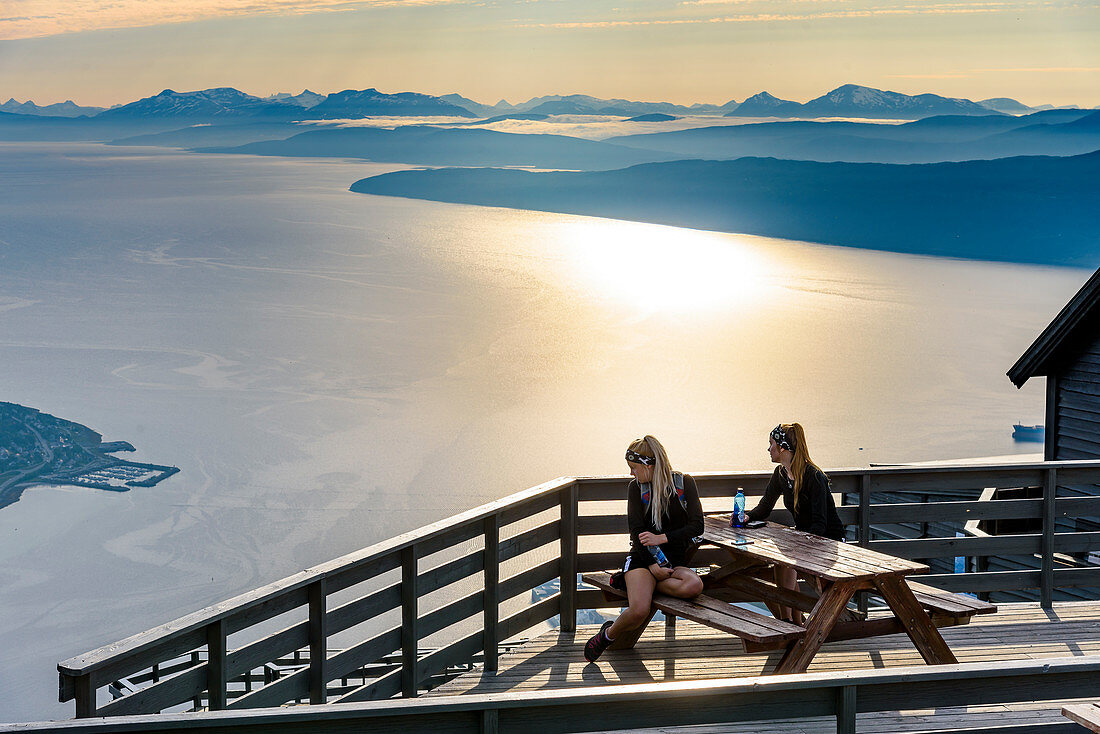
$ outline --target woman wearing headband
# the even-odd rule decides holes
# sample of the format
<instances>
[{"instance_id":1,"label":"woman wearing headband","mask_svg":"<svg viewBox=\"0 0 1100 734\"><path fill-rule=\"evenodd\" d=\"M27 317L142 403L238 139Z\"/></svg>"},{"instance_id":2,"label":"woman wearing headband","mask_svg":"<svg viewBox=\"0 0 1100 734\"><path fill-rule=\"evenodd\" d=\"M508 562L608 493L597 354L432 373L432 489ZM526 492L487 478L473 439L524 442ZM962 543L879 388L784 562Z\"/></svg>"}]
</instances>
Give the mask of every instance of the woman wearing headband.
<instances>
[{"instance_id":1,"label":"woman wearing headband","mask_svg":"<svg viewBox=\"0 0 1100 734\"><path fill-rule=\"evenodd\" d=\"M830 490L829 479L809 456L803 427L798 423L778 425L771 431L768 450L772 462L778 464L760 501L755 508L747 513L749 521L764 520L769 516L777 500L782 496L784 505L794 518L796 529L836 540L844 539L844 527L840 520ZM776 584L791 589L797 589L796 572L792 569L781 569L776 567ZM801 612L789 607L776 607L777 617L800 623Z\"/></svg>"},{"instance_id":2,"label":"woman wearing headband","mask_svg":"<svg viewBox=\"0 0 1100 734\"><path fill-rule=\"evenodd\" d=\"M654 590L675 597L690 598L702 593L703 582L687 564L688 552L704 529L703 515L696 483L690 475L672 471L666 452L657 439L648 435L632 442L625 455L633 479L628 486L628 522L632 547L621 577L628 595L628 608L613 622L606 622L598 633L587 642L584 653L588 662L594 662L617 636L644 624L649 617ZM657 548L666 560L666 564L658 563L659 553L652 548Z\"/></svg>"}]
</instances>

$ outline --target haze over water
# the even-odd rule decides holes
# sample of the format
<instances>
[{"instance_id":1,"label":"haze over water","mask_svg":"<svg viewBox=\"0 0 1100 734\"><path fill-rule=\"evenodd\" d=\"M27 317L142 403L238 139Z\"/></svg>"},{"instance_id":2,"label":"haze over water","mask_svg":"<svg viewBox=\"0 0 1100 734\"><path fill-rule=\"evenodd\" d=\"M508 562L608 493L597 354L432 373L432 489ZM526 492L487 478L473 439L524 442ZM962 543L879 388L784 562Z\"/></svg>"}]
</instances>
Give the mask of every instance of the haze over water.
<instances>
[{"instance_id":1,"label":"haze over water","mask_svg":"<svg viewBox=\"0 0 1100 734\"><path fill-rule=\"evenodd\" d=\"M0 145L0 400L27 405L136 445L137 459L179 466L183 471L158 486L120 494L72 488L35 488L0 513L0 645L7 655L0 673L0 721L72 716L71 705L57 705L55 663L325 560L557 476L622 473L624 445L644 432L660 436L679 470L766 469L766 432L780 420L805 424L814 458L824 467L1034 452L1010 439L1012 422L1043 422L1042 381L1017 391L1003 374L1090 274L1086 271L918 257L581 217L364 196L346 191L353 180L401 167L346 161L207 156L101 145Z\"/></svg>"}]
</instances>

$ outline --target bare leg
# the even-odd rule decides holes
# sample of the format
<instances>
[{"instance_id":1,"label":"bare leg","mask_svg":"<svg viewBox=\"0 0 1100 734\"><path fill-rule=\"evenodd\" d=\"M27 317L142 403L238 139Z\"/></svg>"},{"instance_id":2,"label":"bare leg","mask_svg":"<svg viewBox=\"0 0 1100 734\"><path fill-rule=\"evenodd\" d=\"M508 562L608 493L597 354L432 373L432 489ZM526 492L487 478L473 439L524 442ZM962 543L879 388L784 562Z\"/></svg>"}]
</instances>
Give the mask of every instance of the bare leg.
<instances>
[{"instance_id":1,"label":"bare leg","mask_svg":"<svg viewBox=\"0 0 1100 734\"><path fill-rule=\"evenodd\" d=\"M624 575L628 598L628 608L624 610L607 631L608 636L613 639L620 634L635 628L647 621L650 614L653 592L657 585L656 580L647 568L628 570Z\"/></svg>"},{"instance_id":2,"label":"bare leg","mask_svg":"<svg viewBox=\"0 0 1100 734\"><path fill-rule=\"evenodd\" d=\"M793 569L785 568L777 566L774 570L776 585L785 588L793 590L797 590L797 572ZM790 607L780 605L777 608L779 613L778 617L798 624L803 624L803 615L800 610Z\"/></svg>"},{"instance_id":3,"label":"bare leg","mask_svg":"<svg viewBox=\"0 0 1100 734\"><path fill-rule=\"evenodd\" d=\"M685 599L697 596L703 591L703 583L700 577L690 568L679 566L674 569L672 577L657 583L656 589L667 595Z\"/></svg>"}]
</instances>

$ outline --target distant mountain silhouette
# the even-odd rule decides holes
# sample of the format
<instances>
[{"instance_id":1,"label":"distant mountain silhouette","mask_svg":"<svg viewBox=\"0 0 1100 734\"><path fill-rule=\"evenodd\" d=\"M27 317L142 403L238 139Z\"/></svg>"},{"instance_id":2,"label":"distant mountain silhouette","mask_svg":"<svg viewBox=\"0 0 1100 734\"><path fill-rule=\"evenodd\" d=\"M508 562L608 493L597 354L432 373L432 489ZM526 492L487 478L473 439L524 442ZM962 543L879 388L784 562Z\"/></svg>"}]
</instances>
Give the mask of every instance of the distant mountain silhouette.
<instances>
[{"instance_id":1,"label":"distant mountain silhouette","mask_svg":"<svg viewBox=\"0 0 1100 734\"><path fill-rule=\"evenodd\" d=\"M111 140L107 144L123 146L157 146L188 149L194 149L218 146L236 146L264 140L282 140L305 131L319 128L306 124L298 124L287 122L242 122L236 124L198 125L158 132L138 134Z\"/></svg>"},{"instance_id":2,"label":"distant mountain silhouette","mask_svg":"<svg viewBox=\"0 0 1100 734\"><path fill-rule=\"evenodd\" d=\"M1005 115L971 116L936 116L898 125L836 121L783 121L709 127L667 132L613 137L604 142L675 153L685 158L730 159L751 156L769 156L796 160L907 163L957 161L1031 155L1076 155L1100 149L1100 134L1083 122L1080 128L1067 126L1093 113L1083 110L1052 110L1019 117Z\"/></svg>"},{"instance_id":3,"label":"distant mountain silhouette","mask_svg":"<svg viewBox=\"0 0 1100 734\"><path fill-rule=\"evenodd\" d=\"M1097 267L1100 256L1100 154L1062 158L1032 157L924 165L825 163L754 158L725 161L680 161L641 165L619 170L581 173L538 173L492 169L403 171L357 181L350 190L361 193L597 216L902 252L981 259Z\"/></svg>"},{"instance_id":4,"label":"distant mountain silhouette","mask_svg":"<svg viewBox=\"0 0 1100 734\"><path fill-rule=\"evenodd\" d=\"M991 99L980 100L978 104L998 112L1002 112L1008 114L1025 114L1036 110L1013 99L1009 98L989 98Z\"/></svg>"},{"instance_id":5,"label":"distant mountain silhouette","mask_svg":"<svg viewBox=\"0 0 1100 734\"><path fill-rule=\"evenodd\" d=\"M988 115L995 112L988 107L965 99L946 98L933 94L908 95L851 84L845 84L819 97L802 104L780 100L765 92L754 95L725 116L756 116L813 118L830 117L879 118L894 119L916 119L937 115Z\"/></svg>"},{"instance_id":6,"label":"distant mountain silhouette","mask_svg":"<svg viewBox=\"0 0 1100 734\"><path fill-rule=\"evenodd\" d=\"M462 107L445 102L438 97L410 92L391 94L384 93L372 88L364 90L346 90L328 95L326 99L311 108L308 115L314 119L353 119L376 116L433 116L478 117L474 113Z\"/></svg>"},{"instance_id":7,"label":"distant mountain silhouette","mask_svg":"<svg viewBox=\"0 0 1100 734\"><path fill-rule=\"evenodd\" d=\"M201 148L202 152L231 153L284 156L361 158L374 161L460 166L521 166L586 170L616 168L642 162L673 159L671 155L560 135L518 134L473 128L440 128L428 126L403 126L392 130L377 128L340 128L306 132L284 140L252 143L235 147Z\"/></svg>"},{"instance_id":8,"label":"distant mountain silhouette","mask_svg":"<svg viewBox=\"0 0 1100 734\"><path fill-rule=\"evenodd\" d=\"M548 119L549 115L530 113L509 113L507 114L497 115L468 122L453 122L448 124L449 127L465 126L463 127L481 126L510 120L523 121L543 121Z\"/></svg>"},{"instance_id":9,"label":"distant mountain silhouette","mask_svg":"<svg viewBox=\"0 0 1100 734\"><path fill-rule=\"evenodd\" d=\"M458 94L453 93L440 96L439 99L445 103L464 108L478 117L492 117L504 112L510 111L512 107L502 100L496 107L482 104ZM506 108L502 110L501 107Z\"/></svg>"},{"instance_id":10,"label":"distant mountain silhouette","mask_svg":"<svg viewBox=\"0 0 1100 734\"><path fill-rule=\"evenodd\" d=\"M69 99L64 102L41 106L37 105L31 100L20 104L12 97L6 102L0 105L0 112L38 116L68 117L91 116L97 114L105 109L101 107L93 107L79 106Z\"/></svg>"}]
</instances>

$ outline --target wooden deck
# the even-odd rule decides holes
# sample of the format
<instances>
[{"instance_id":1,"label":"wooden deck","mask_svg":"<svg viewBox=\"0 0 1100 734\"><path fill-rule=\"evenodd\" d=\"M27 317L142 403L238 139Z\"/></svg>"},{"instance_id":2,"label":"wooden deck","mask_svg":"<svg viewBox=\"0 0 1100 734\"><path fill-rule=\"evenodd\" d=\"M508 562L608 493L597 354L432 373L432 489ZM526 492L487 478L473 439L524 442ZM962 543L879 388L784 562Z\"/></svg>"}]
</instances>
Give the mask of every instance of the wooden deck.
<instances>
[{"instance_id":1,"label":"wooden deck","mask_svg":"<svg viewBox=\"0 0 1100 734\"><path fill-rule=\"evenodd\" d=\"M580 626L575 634L553 630L543 634L526 645L500 657L497 673L477 671L462 675L424 695L453 696L469 693L495 693L750 676L771 673L781 653L746 655L737 638L679 619L674 629L657 622L651 625L633 650L607 652L595 665L583 660L583 644L598 628L594 626ZM1001 605L999 613L975 618L967 625L943 628L941 632L961 663L1100 655L1100 602L1059 603L1049 612L1034 603ZM859 715L859 732L911 731L949 729L959 720L971 725L1063 721L1059 707L1046 703L1034 707L1012 706L1011 722L1004 718L1010 707L1002 705ZM847 671L924 664L908 637L900 634L825 644L807 672ZM756 732L811 733L836 731L835 717L759 723L677 728L676 732Z\"/></svg>"}]
</instances>

